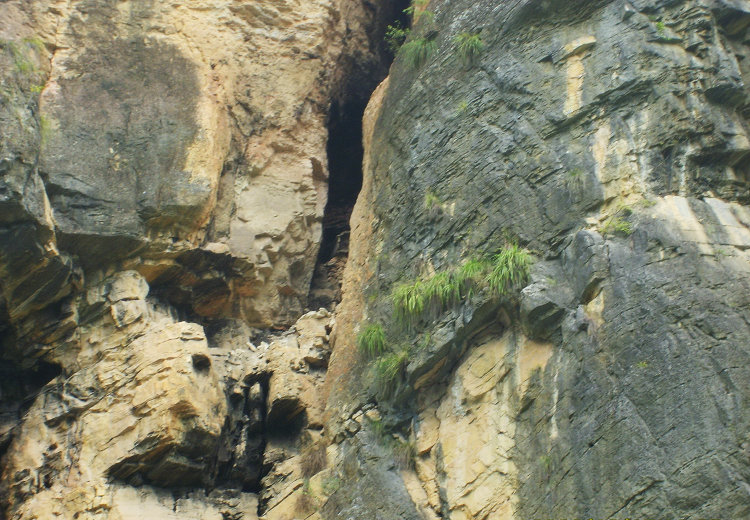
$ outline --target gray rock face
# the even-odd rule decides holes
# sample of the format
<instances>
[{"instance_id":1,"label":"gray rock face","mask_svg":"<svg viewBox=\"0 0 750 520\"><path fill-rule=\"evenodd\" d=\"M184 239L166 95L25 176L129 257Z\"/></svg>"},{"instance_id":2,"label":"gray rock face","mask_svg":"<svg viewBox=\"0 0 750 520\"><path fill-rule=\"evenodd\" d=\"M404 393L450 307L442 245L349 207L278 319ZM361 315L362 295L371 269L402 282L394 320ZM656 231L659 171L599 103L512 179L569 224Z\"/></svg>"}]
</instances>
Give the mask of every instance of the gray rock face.
<instances>
[{"instance_id":1,"label":"gray rock face","mask_svg":"<svg viewBox=\"0 0 750 520\"><path fill-rule=\"evenodd\" d=\"M417 69L397 58L369 146L364 200L373 225L351 239L371 242L355 260L368 273L358 289L374 295L388 294L395 283L457 266L471 256L496 250L509 238L532 250L536 258L528 285L506 308L506 318L489 316L484 325L513 332L505 358L511 379L522 381L509 392L504 377L498 385L510 407L512 430L504 423L502 433L514 438L504 451L516 478L511 502L517 518L702 517L750 517L749 461L750 345L750 257L748 101L750 42L747 7L741 2L713 1L431 1L435 21L421 33L434 40L438 49ZM435 375L419 384L448 389L435 356L420 354L408 365L408 372ZM550 341L552 350L532 375L526 374L522 333L531 341ZM479 33L484 47L472 64L461 61L454 38L462 32ZM443 514L472 506L443 499L451 474L440 475L438 454L438 475L421 479L437 487ZM388 319L390 308L374 296L363 313L371 320ZM457 328L451 352L471 351L474 343ZM354 342L338 339L331 370L342 371L346 358L335 353ZM410 409L419 415L431 411L422 389ZM345 288L341 313L353 312ZM446 440L431 450L450 450Z\"/></svg>"}]
</instances>

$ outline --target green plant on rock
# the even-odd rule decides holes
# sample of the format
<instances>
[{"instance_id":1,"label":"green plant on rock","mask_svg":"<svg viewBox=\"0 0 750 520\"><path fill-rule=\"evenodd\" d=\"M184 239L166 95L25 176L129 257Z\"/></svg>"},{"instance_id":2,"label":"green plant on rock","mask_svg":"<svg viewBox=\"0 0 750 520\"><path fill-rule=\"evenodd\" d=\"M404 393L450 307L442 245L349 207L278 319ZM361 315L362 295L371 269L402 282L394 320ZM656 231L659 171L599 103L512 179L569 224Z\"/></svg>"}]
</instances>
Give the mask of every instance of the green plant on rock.
<instances>
[{"instance_id":1,"label":"green plant on rock","mask_svg":"<svg viewBox=\"0 0 750 520\"><path fill-rule=\"evenodd\" d=\"M600 233L604 236L614 235L629 236L633 233L634 230L631 223L623 217L632 214L632 210L628 205L620 204L614 214L601 226Z\"/></svg>"},{"instance_id":2,"label":"green plant on rock","mask_svg":"<svg viewBox=\"0 0 750 520\"><path fill-rule=\"evenodd\" d=\"M459 55L464 63L469 64L473 63L481 54L483 47L483 43L478 32L476 33L464 32L459 34L455 37L455 41Z\"/></svg>"},{"instance_id":3,"label":"green plant on rock","mask_svg":"<svg viewBox=\"0 0 750 520\"><path fill-rule=\"evenodd\" d=\"M400 21L396 21L391 25L386 26L385 40L388 48L393 54L396 54L402 46L410 33L410 29L403 26Z\"/></svg>"},{"instance_id":4,"label":"green plant on rock","mask_svg":"<svg viewBox=\"0 0 750 520\"><path fill-rule=\"evenodd\" d=\"M392 294L395 318L400 323L407 326L412 326L421 318L428 314L439 314L448 308L473 295L475 291L488 287L497 295L504 296L527 280L531 264L531 254L516 244L511 244L488 258L470 258L461 267L439 273L425 279L421 278L410 282L397 285Z\"/></svg>"},{"instance_id":5,"label":"green plant on rock","mask_svg":"<svg viewBox=\"0 0 750 520\"><path fill-rule=\"evenodd\" d=\"M461 300L463 287L460 278L451 272L442 272L425 279L417 279L412 282L398 285L393 292L393 300L395 315L398 322L407 325L411 325L425 313L438 313L445 308Z\"/></svg>"},{"instance_id":6,"label":"green plant on rock","mask_svg":"<svg viewBox=\"0 0 750 520\"><path fill-rule=\"evenodd\" d=\"M436 194L430 190L427 190L425 194L424 207L427 210L432 213L440 210L442 203Z\"/></svg>"},{"instance_id":7,"label":"green plant on rock","mask_svg":"<svg viewBox=\"0 0 750 520\"><path fill-rule=\"evenodd\" d=\"M473 293L473 289L476 287L487 272L490 266L490 262L486 259L482 258L470 258L459 268L456 275L458 279L458 282L466 292L468 297Z\"/></svg>"},{"instance_id":8,"label":"green plant on rock","mask_svg":"<svg viewBox=\"0 0 750 520\"><path fill-rule=\"evenodd\" d=\"M409 359L409 353L405 348L382 356L376 360L374 367L377 390L380 395L386 398L393 395L401 380L404 370Z\"/></svg>"},{"instance_id":9,"label":"green plant on rock","mask_svg":"<svg viewBox=\"0 0 750 520\"><path fill-rule=\"evenodd\" d=\"M522 284L528 279L531 263L531 257L528 251L521 248L516 244L512 244L502 249L492 257L492 269L489 275L488 280L489 287L496 293L500 295L505 295Z\"/></svg>"},{"instance_id":10,"label":"green plant on rock","mask_svg":"<svg viewBox=\"0 0 750 520\"><path fill-rule=\"evenodd\" d=\"M36 44L28 40L24 40L20 43L9 40L2 40L0 43L0 47L8 51L13 60L16 71L24 75L30 74L36 71L36 65L29 58L29 51L36 47Z\"/></svg>"},{"instance_id":11,"label":"green plant on rock","mask_svg":"<svg viewBox=\"0 0 750 520\"><path fill-rule=\"evenodd\" d=\"M575 179L579 178L583 176L583 172L584 171L579 168L575 168L573 169L568 171L568 176L574 179Z\"/></svg>"},{"instance_id":12,"label":"green plant on rock","mask_svg":"<svg viewBox=\"0 0 750 520\"><path fill-rule=\"evenodd\" d=\"M387 433L385 425L380 418L367 418L367 421L371 429L373 434L378 441L378 442L382 442L386 439Z\"/></svg>"},{"instance_id":13,"label":"green plant on rock","mask_svg":"<svg viewBox=\"0 0 750 520\"><path fill-rule=\"evenodd\" d=\"M631 223L621 217L615 217L608 220L602 228L602 235L606 236L613 235L629 236L633 233L633 229Z\"/></svg>"},{"instance_id":14,"label":"green plant on rock","mask_svg":"<svg viewBox=\"0 0 750 520\"><path fill-rule=\"evenodd\" d=\"M309 515L313 513L317 510L317 501L311 489L310 483L309 479L305 478L302 491L298 496L295 506L295 510L300 514Z\"/></svg>"},{"instance_id":15,"label":"green plant on rock","mask_svg":"<svg viewBox=\"0 0 750 520\"><path fill-rule=\"evenodd\" d=\"M369 324L364 330L360 332L357 338L357 345L360 352L368 358L375 358L386 352L386 343L385 332L381 324Z\"/></svg>"},{"instance_id":16,"label":"green plant on rock","mask_svg":"<svg viewBox=\"0 0 750 520\"><path fill-rule=\"evenodd\" d=\"M403 56L404 61L413 69L417 69L426 63L431 54L433 54L437 47L436 43L433 39L425 37L419 37L407 42L400 48L399 55Z\"/></svg>"}]
</instances>

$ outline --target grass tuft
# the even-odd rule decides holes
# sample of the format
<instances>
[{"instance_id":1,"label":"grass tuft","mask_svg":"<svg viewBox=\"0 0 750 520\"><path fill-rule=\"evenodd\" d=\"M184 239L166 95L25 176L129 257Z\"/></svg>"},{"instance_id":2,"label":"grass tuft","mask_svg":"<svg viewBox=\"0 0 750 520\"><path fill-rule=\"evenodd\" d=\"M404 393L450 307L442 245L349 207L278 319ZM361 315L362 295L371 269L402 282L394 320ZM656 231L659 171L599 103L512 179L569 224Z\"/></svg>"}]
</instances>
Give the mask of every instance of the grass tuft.
<instances>
[{"instance_id":1,"label":"grass tuft","mask_svg":"<svg viewBox=\"0 0 750 520\"><path fill-rule=\"evenodd\" d=\"M395 55L403 45L410 32L409 28L402 25L400 21L395 21L393 25L388 25L386 29L385 38L387 46L391 52Z\"/></svg>"},{"instance_id":2,"label":"grass tuft","mask_svg":"<svg viewBox=\"0 0 750 520\"><path fill-rule=\"evenodd\" d=\"M470 64L476 61L480 55L484 46L479 33L474 33L464 32L457 35L454 41L456 43L459 55L464 63Z\"/></svg>"},{"instance_id":3,"label":"grass tuft","mask_svg":"<svg viewBox=\"0 0 750 520\"><path fill-rule=\"evenodd\" d=\"M409 358L408 351L404 349L399 351L388 354L381 357L377 360L374 367L375 373L375 380L378 392L384 397L392 396L399 384Z\"/></svg>"},{"instance_id":4,"label":"grass tuft","mask_svg":"<svg viewBox=\"0 0 750 520\"><path fill-rule=\"evenodd\" d=\"M470 258L460 268L436 274L426 279L418 279L410 283L397 285L392 294L395 318L403 325L412 326L418 320L426 315L436 315L465 299L473 295L475 291L488 287L496 294L504 296L527 280L531 263L531 257L527 250L513 244L504 248L490 258Z\"/></svg>"},{"instance_id":5,"label":"grass tuft","mask_svg":"<svg viewBox=\"0 0 750 520\"><path fill-rule=\"evenodd\" d=\"M504 248L494 255L492 259L492 269L489 275L488 280L489 287L497 294L502 295L506 295L512 290L518 287L528 279L531 262L531 257L528 251L521 248L516 244L512 244Z\"/></svg>"},{"instance_id":6,"label":"grass tuft","mask_svg":"<svg viewBox=\"0 0 750 520\"><path fill-rule=\"evenodd\" d=\"M396 466L400 469L414 469L416 457L416 447L414 441L406 441L399 439L394 439L391 448Z\"/></svg>"},{"instance_id":7,"label":"grass tuft","mask_svg":"<svg viewBox=\"0 0 750 520\"><path fill-rule=\"evenodd\" d=\"M437 46L434 40L424 37L420 37L407 42L400 48L399 53L407 64L414 69L420 68L436 50Z\"/></svg>"},{"instance_id":8,"label":"grass tuft","mask_svg":"<svg viewBox=\"0 0 750 520\"><path fill-rule=\"evenodd\" d=\"M375 358L382 354L386 351L386 342L384 328L379 324L370 324L357 336L357 343L359 351L367 357L370 358Z\"/></svg>"}]
</instances>

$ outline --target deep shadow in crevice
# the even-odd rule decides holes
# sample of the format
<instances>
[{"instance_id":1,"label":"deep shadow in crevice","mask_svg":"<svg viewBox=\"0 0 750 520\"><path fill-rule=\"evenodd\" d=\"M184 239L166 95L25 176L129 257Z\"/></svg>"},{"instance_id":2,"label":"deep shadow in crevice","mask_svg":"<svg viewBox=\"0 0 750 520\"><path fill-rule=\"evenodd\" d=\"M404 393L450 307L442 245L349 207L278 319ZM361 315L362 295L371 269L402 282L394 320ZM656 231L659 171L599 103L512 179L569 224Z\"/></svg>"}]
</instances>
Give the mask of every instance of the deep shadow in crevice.
<instances>
[{"instance_id":1,"label":"deep shadow in crevice","mask_svg":"<svg viewBox=\"0 0 750 520\"><path fill-rule=\"evenodd\" d=\"M314 309L322 307L332 309L340 299L341 279L348 256L350 217L362 185L363 148L362 143L362 119L371 95L377 86L386 76L394 57L387 47L384 38L387 25L398 21L404 26L408 26L408 18L403 12L410 2L405 0L384 3L373 8L371 15L374 21L368 34L372 51L368 59L357 53L344 57L342 83L333 96L329 113L327 153L329 173L328 200L323 219L323 229L319 254L311 286L308 307Z\"/></svg>"}]
</instances>

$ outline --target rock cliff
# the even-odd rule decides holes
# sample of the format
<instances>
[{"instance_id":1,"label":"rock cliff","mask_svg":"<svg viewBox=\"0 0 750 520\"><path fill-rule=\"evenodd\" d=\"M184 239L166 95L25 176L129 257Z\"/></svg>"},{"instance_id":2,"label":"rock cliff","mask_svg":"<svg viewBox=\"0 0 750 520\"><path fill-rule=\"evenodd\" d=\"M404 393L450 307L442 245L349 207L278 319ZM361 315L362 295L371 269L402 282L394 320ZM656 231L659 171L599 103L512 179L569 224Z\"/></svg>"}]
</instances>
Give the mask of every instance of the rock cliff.
<instances>
[{"instance_id":1,"label":"rock cliff","mask_svg":"<svg viewBox=\"0 0 750 520\"><path fill-rule=\"evenodd\" d=\"M743 0L439 0L407 2L256 0L5 0L0 12L0 519L315 519L750 518L750 207L750 4ZM395 19L413 25L393 64L382 36Z\"/></svg>"}]
</instances>

